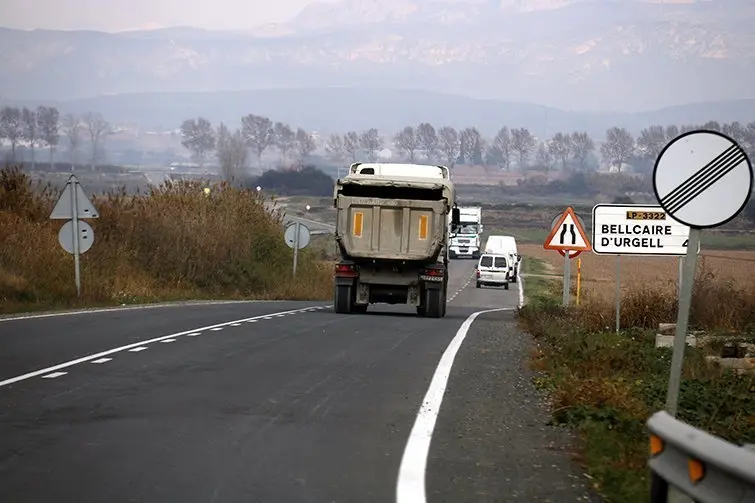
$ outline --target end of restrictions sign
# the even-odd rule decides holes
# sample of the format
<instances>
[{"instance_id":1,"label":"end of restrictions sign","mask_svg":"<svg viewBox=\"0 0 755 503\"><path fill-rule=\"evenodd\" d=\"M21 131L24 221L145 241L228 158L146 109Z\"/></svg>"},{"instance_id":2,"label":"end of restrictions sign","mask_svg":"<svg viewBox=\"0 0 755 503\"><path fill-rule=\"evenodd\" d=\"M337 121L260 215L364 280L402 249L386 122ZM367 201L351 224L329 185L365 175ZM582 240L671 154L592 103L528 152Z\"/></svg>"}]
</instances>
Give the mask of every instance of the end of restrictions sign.
<instances>
[{"instance_id":1,"label":"end of restrictions sign","mask_svg":"<svg viewBox=\"0 0 755 503\"><path fill-rule=\"evenodd\" d=\"M599 254L624 255L652 255L681 256L686 255L690 229L691 228L675 220L660 205L633 205L599 204L593 208L592 243L594 253Z\"/></svg>"}]
</instances>

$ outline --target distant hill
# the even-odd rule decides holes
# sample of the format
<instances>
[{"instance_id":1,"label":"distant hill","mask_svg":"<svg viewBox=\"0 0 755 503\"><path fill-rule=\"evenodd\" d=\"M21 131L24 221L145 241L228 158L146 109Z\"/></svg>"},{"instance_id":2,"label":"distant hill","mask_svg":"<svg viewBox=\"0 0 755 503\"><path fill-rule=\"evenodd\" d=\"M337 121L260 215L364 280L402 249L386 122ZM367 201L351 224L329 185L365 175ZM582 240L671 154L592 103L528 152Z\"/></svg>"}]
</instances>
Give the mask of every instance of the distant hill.
<instances>
[{"instance_id":1,"label":"distant hill","mask_svg":"<svg viewBox=\"0 0 755 503\"><path fill-rule=\"evenodd\" d=\"M652 124L697 124L712 120L723 122L739 121L744 123L755 121L755 99L692 104L633 114L571 112L539 105L474 99L465 97L425 91L357 88L338 88L291 89L205 93L161 93L127 94L60 102L32 102L3 100L3 104L19 106L55 105L64 113L100 112L112 123L139 124L141 128L177 128L184 119L203 116L217 124L221 121L236 126L243 115L251 113L264 116L325 134L376 127L383 133L390 134L407 125L415 125L421 121L429 122L437 127L447 125L458 128L476 126L486 135L491 136L502 126L527 128L540 137L550 136L559 131L586 131L594 137L602 137L608 127L621 126L636 132Z\"/></svg>"}]
</instances>

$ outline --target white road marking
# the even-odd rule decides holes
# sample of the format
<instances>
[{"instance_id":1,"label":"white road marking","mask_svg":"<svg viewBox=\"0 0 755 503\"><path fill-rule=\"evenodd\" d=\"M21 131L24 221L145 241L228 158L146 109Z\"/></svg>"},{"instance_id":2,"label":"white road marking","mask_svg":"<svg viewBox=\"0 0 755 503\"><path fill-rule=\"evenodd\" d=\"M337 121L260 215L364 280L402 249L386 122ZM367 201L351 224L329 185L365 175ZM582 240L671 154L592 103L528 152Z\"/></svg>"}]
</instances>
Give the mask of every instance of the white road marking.
<instances>
[{"instance_id":1,"label":"white road marking","mask_svg":"<svg viewBox=\"0 0 755 503\"><path fill-rule=\"evenodd\" d=\"M210 330L214 328L227 326L233 323L239 323L247 321L251 319L259 319L270 315L260 315L254 317L231 321L209 326L196 328L181 332L155 338L119 347L66 362L50 367L31 372L15 377L0 381L0 387L6 386L21 381L25 380L75 365L90 361L120 352L128 350L134 352L141 351L148 348L143 346L153 343L159 342L165 339L171 339L192 333ZM308 308L303 308L277 313L273 313L273 315L277 314L299 312Z\"/></svg>"},{"instance_id":2,"label":"white road marking","mask_svg":"<svg viewBox=\"0 0 755 503\"><path fill-rule=\"evenodd\" d=\"M49 379L53 379L67 374L67 372L56 372L46 375L45 375L41 378Z\"/></svg>"},{"instance_id":3,"label":"white road marking","mask_svg":"<svg viewBox=\"0 0 755 503\"><path fill-rule=\"evenodd\" d=\"M175 307L183 307L213 305L248 303L273 302L282 302L280 301L258 300L245 300L239 301L230 300L226 301L201 301L178 303L168 303L150 304L131 306L120 306L108 308L86 309L35 314L25 314L9 317L0 317L0 322L4 322L26 320L42 318L68 316L84 314L93 314L113 312L152 309Z\"/></svg>"},{"instance_id":4,"label":"white road marking","mask_svg":"<svg viewBox=\"0 0 755 503\"><path fill-rule=\"evenodd\" d=\"M112 360L112 358L99 358L101 359L94 360L90 363L95 364L100 364L105 363Z\"/></svg>"},{"instance_id":5,"label":"white road marking","mask_svg":"<svg viewBox=\"0 0 755 503\"><path fill-rule=\"evenodd\" d=\"M235 324L231 324L230 326L235 327L241 326L241 324L239 323L233 323Z\"/></svg>"},{"instance_id":6,"label":"white road marking","mask_svg":"<svg viewBox=\"0 0 755 503\"><path fill-rule=\"evenodd\" d=\"M455 357L473 322L481 314L492 312L515 310L510 307L479 311L472 314L465 320L444 352L436 369L429 387L419 410L404 451L399 470L396 491L396 503L426 503L426 495L425 482L427 459L433 432Z\"/></svg>"},{"instance_id":7,"label":"white road marking","mask_svg":"<svg viewBox=\"0 0 755 503\"><path fill-rule=\"evenodd\" d=\"M186 334L187 337L195 337L201 335L201 333L197 332L192 333Z\"/></svg>"},{"instance_id":8,"label":"white road marking","mask_svg":"<svg viewBox=\"0 0 755 503\"><path fill-rule=\"evenodd\" d=\"M519 304L518 307L521 308L524 304L524 293L523 280L521 276L519 276L518 281Z\"/></svg>"},{"instance_id":9,"label":"white road marking","mask_svg":"<svg viewBox=\"0 0 755 503\"><path fill-rule=\"evenodd\" d=\"M224 327L218 327L210 329L212 331L219 331L223 330Z\"/></svg>"},{"instance_id":10,"label":"white road marking","mask_svg":"<svg viewBox=\"0 0 755 503\"><path fill-rule=\"evenodd\" d=\"M270 316L266 316L261 319L268 320L274 319Z\"/></svg>"},{"instance_id":11,"label":"white road marking","mask_svg":"<svg viewBox=\"0 0 755 503\"><path fill-rule=\"evenodd\" d=\"M259 320L254 319L252 320L248 320L247 323L255 323Z\"/></svg>"},{"instance_id":12,"label":"white road marking","mask_svg":"<svg viewBox=\"0 0 755 503\"><path fill-rule=\"evenodd\" d=\"M165 339L159 342L163 343L170 343L175 342L176 339Z\"/></svg>"}]
</instances>

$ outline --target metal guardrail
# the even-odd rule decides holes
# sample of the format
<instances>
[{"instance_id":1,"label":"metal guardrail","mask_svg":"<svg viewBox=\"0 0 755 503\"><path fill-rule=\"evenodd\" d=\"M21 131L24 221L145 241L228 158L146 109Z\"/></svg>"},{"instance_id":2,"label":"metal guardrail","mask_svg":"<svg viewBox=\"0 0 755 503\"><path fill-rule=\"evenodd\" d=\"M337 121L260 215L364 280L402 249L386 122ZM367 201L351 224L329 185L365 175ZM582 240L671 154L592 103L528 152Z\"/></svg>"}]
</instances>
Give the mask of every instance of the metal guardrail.
<instances>
[{"instance_id":1,"label":"metal guardrail","mask_svg":"<svg viewBox=\"0 0 755 503\"><path fill-rule=\"evenodd\" d=\"M650 433L650 458L648 464L652 474L651 503L755 503L755 449L751 446L738 446L682 422L665 412L657 412L646 422Z\"/></svg>"}]
</instances>

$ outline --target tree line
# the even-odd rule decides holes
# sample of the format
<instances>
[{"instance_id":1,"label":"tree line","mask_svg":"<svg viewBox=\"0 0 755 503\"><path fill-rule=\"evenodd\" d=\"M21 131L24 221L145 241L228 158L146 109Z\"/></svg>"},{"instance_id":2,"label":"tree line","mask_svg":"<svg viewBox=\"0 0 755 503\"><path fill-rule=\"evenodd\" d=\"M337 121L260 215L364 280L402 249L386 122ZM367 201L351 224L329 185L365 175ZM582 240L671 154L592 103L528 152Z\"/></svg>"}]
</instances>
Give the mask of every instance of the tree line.
<instances>
[{"instance_id":1,"label":"tree line","mask_svg":"<svg viewBox=\"0 0 755 503\"><path fill-rule=\"evenodd\" d=\"M91 154L90 163L93 170L103 152L105 138L113 132L110 124L98 113L88 112L80 116L75 114L67 114L61 117L57 107L40 106L35 109L4 106L0 111L0 140L6 140L10 145L10 151L6 160L12 163L17 162L18 150L21 145L29 147L32 167L36 166L36 152L38 148L48 149L50 166L52 165L55 152L59 146L62 138L66 140L72 168L76 165L78 153L84 138L90 141Z\"/></svg>"}]
</instances>

